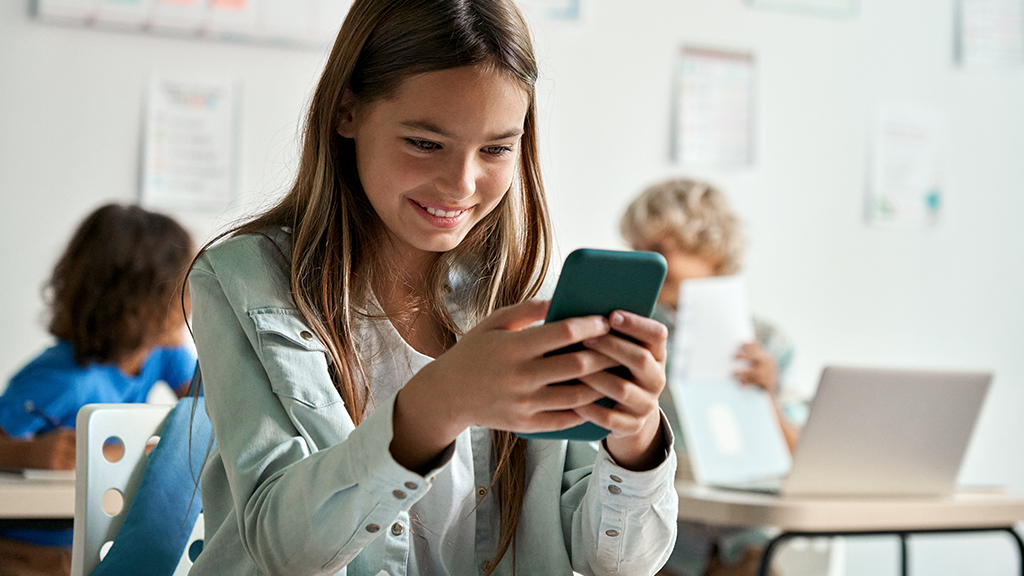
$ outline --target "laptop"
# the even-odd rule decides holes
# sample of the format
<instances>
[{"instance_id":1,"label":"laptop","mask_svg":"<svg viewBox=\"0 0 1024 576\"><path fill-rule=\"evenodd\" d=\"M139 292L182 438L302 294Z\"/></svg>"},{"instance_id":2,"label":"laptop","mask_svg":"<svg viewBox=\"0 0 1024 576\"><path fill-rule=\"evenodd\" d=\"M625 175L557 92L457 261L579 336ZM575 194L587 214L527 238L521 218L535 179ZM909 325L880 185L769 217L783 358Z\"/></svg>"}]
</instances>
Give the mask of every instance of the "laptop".
<instances>
[{"instance_id":1,"label":"laptop","mask_svg":"<svg viewBox=\"0 0 1024 576\"><path fill-rule=\"evenodd\" d=\"M825 367L809 413L809 417L794 451L791 470L784 478L763 479L717 485L721 487L796 496L933 496L954 493L961 463L992 378L992 373L840 367Z\"/></svg>"}]
</instances>

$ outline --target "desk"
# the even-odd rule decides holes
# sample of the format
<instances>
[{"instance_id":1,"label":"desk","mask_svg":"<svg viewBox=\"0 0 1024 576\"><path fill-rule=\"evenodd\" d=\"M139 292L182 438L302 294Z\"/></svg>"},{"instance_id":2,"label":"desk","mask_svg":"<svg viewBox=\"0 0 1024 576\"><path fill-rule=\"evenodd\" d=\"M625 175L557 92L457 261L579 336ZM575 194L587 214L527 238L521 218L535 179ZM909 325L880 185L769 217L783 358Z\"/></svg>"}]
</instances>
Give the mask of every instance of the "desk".
<instances>
[{"instance_id":1,"label":"desk","mask_svg":"<svg viewBox=\"0 0 1024 576\"><path fill-rule=\"evenodd\" d=\"M712 488L681 479L675 485L680 498L679 519L717 525L746 527L773 526L783 530L766 547L760 570L762 576L767 575L773 552L785 541L794 537L874 535L892 535L900 537L902 574L907 574L906 537L912 534L991 531L1007 532L1014 540L1021 554L1021 572L1024 576L1024 543L1013 529L1015 523L1024 519L1024 499L999 492L965 492L946 497L892 498L783 497L772 495Z\"/></svg>"},{"instance_id":2,"label":"desk","mask_svg":"<svg viewBox=\"0 0 1024 576\"><path fill-rule=\"evenodd\" d=\"M16 474L0 473L0 519L70 519L74 517L75 505L75 479L27 479Z\"/></svg>"}]
</instances>

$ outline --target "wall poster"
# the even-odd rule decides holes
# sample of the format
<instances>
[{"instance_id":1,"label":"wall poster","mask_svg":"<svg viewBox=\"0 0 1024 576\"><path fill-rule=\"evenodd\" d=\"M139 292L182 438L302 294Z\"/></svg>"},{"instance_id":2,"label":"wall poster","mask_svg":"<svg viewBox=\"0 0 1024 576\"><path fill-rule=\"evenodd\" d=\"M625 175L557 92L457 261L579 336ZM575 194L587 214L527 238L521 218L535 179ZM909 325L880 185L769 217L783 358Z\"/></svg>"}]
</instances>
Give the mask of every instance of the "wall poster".
<instances>
[{"instance_id":1,"label":"wall poster","mask_svg":"<svg viewBox=\"0 0 1024 576\"><path fill-rule=\"evenodd\" d=\"M755 59L753 53L690 47L684 47L679 54L675 83L674 156L677 161L686 165L726 168L752 167L755 159Z\"/></svg>"},{"instance_id":2,"label":"wall poster","mask_svg":"<svg viewBox=\"0 0 1024 576\"><path fill-rule=\"evenodd\" d=\"M234 198L236 185L237 109L238 89L232 81L155 77L150 80L146 116L141 184L141 202L146 207L222 212Z\"/></svg>"},{"instance_id":3,"label":"wall poster","mask_svg":"<svg viewBox=\"0 0 1024 576\"><path fill-rule=\"evenodd\" d=\"M929 106L919 105L887 105L878 106L871 130L870 172L868 176L867 219L872 224L907 226L927 226L937 223L942 211L942 192L940 171L942 136L939 111Z\"/></svg>"}]
</instances>

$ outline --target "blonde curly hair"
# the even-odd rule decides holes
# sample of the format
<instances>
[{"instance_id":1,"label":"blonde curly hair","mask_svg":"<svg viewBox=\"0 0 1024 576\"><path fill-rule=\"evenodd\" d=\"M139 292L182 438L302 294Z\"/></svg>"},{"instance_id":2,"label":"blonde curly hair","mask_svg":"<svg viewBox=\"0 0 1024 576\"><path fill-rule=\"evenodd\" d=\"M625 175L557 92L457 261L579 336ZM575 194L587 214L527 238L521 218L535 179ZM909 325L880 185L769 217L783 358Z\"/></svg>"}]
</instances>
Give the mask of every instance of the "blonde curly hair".
<instances>
[{"instance_id":1,"label":"blonde curly hair","mask_svg":"<svg viewBox=\"0 0 1024 576\"><path fill-rule=\"evenodd\" d=\"M629 205L620 222L620 234L633 249L650 249L667 238L675 243L677 248L689 253L712 258L718 263L714 272L718 275L731 274L739 271L745 244L740 228L740 223L722 192L708 183L687 179L673 179L648 187Z\"/></svg>"}]
</instances>

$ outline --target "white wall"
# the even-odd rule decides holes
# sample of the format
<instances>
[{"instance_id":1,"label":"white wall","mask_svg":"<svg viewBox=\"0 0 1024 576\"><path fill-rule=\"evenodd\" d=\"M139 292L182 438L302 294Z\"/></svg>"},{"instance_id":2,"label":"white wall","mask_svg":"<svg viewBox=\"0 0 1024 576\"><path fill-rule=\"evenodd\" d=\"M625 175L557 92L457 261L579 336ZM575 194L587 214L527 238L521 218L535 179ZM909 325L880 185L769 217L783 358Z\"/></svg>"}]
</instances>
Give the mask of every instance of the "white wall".
<instances>
[{"instance_id":1,"label":"white wall","mask_svg":"<svg viewBox=\"0 0 1024 576\"><path fill-rule=\"evenodd\" d=\"M855 19L834 19L750 9L743 0L592 0L582 25L540 23L535 29L541 66L542 142L549 192L562 253L583 245L618 247L617 217L635 193L662 177L687 173L669 160L670 82L674 55L682 43L754 50L758 64L758 166L738 173L700 172L726 188L745 221L752 243L747 266L756 311L780 324L798 344L793 383L811 390L822 365L833 363L992 368L997 375L961 476L964 481L1007 484L1024 491L1024 421L1017 417L1024 407L1024 264L1024 227L1017 225L1024 213L1024 71L964 71L952 65L954 0L864 0ZM200 239L285 186L294 163L297 122L324 58L322 53L242 45L148 37L42 25L31 18L25 2L0 2L0 299L7 303L7 323L0 336L0 376L7 376L47 343L38 291L71 230L85 213L105 200L135 198L144 86L149 73L235 77L243 86L240 170L241 208L228 215L179 214ZM869 115L876 102L924 102L940 107L948 123L950 145L944 158L946 212L940 226L930 230L887 230L866 227L862 217ZM1013 551L1000 537L945 538L919 543L914 574L1012 574ZM849 574L895 574L893 545L881 540L849 544Z\"/></svg>"}]
</instances>

